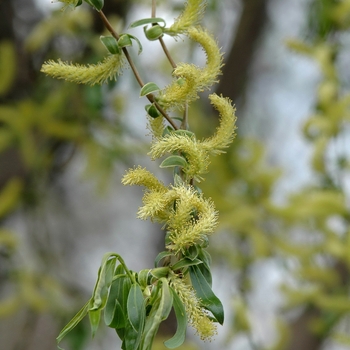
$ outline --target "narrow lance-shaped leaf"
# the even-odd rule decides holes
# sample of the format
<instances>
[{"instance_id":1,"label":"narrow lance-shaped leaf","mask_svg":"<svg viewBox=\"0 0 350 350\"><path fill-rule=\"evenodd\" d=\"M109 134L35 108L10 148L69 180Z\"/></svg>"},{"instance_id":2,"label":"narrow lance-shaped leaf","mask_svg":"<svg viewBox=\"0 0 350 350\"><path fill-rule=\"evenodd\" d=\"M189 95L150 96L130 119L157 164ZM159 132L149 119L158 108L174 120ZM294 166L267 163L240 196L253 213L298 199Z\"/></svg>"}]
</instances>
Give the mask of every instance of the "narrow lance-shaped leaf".
<instances>
[{"instance_id":1,"label":"narrow lance-shaped leaf","mask_svg":"<svg viewBox=\"0 0 350 350\"><path fill-rule=\"evenodd\" d=\"M201 301L201 305L211 312L216 319L222 325L224 321L224 312L222 304L220 300L216 296L213 292L209 284L197 265L189 267L190 276L193 287L195 289L197 296Z\"/></svg>"},{"instance_id":2,"label":"narrow lance-shaped leaf","mask_svg":"<svg viewBox=\"0 0 350 350\"><path fill-rule=\"evenodd\" d=\"M98 328L100 322L101 316L101 310L90 310L89 313L90 326L91 326L92 337L94 337Z\"/></svg>"},{"instance_id":3,"label":"narrow lance-shaped leaf","mask_svg":"<svg viewBox=\"0 0 350 350\"><path fill-rule=\"evenodd\" d=\"M101 266L99 270L98 275L97 281L94 289L93 296L93 304L90 310L97 310L104 307L107 299L108 291L113 279L116 262L116 259L113 253L108 253L103 257Z\"/></svg>"},{"instance_id":4,"label":"narrow lance-shaped leaf","mask_svg":"<svg viewBox=\"0 0 350 350\"><path fill-rule=\"evenodd\" d=\"M124 284L129 282L129 279L127 275L120 275L120 277L113 281L112 285L111 285L109 294L107 302L105 307L104 314L104 320L106 325L112 328L122 328L126 326L126 310L123 309L124 289Z\"/></svg>"},{"instance_id":5,"label":"narrow lance-shaped leaf","mask_svg":"<svg viewBox=\"0 0 350 350\"><path fill-rule=\"evenodd\" d=\"M129 326L126 327L125 342L125 346L126 350L133 350L138 349L142 336L145 323L146 312L145 305L145 300L139 284L133 284L130 290L127 301L127 308L128 322Z\"/></svg>"},{"instance_id":6,"label":"narrow lance-shaped leaf","mask_svg":"<svg viewBox=\"0 0 350 350\"><path fill-rule=\"evenodd\" d=\"M130 26L130 28L133 28L144 25L156 23L164 23L164 27L166 24L166 23L164 19L157 17L154 17L150 18L146 18L133 22Z\"/></svg>"},{"instance_id":7,"label":"narrow lance-shaped leaf","mask_svg":"<svg viewBox=\"0 0 350 350\"><path fill-rule=\"evenodd\" d=\"M132 350L139 349L140 338L140 334L142 333L136 331L129 322L128 325L125 330L124 339L122 346L122 349L125 350Z\"/></svg>"},{"instance_id":8,"label":"narrow lance-shaped leaf","mask_svg":"<svg viewBox=\"0 0 350 350\"><path fill-rule=\"evenodd\" d=\"M162 251L164 252L160 252L157 256L154 263L156 268L157 268L160 261L164 258L168 257L172 255L172 253L168 251Z\"/></svg>"},{"instance_id":9,"label":"narrow lance-shaped leaf","mask_svg":"<svg viewBox=\"0 0 350 350\"><path fill-rule=\"evenodd\" d=\"M127 313L129 321L133 328L138 332L142 329L142 319L144 319L145 313L144 299L142 291L139 284L133 284L130 290L127 301Z\"/></svg>"},{"instance_id":10,"label":"narrow lance-shaped leaf","mask_svg":"<svg viewBox=\"0 0 350 350\"><path fill-rule=\"evenodd\" d=\"M91 298L82 308L61 331L56 339L59 344L63 338L86 316L89 310L90 302L91 304Z\"/></svg>"},{"instance_id":11,"label":"narrow lance-shaped leaf","mask_svg":"<svg viewBox=\"0 0 350 350\"><path fill-rule=\"evenodd\" d=\"M198 259L192 259L184 258L180 260L170 267L174 271L185 268L191 266L195 265L202 264L202 261Z\"/></svg>"},{"instance_id":12,"label":"narrow lance-shaped leaf","mask_svg":"<svg viewBox=\"0 0 350 350\"><path fill-rule=\"evenodd\" d=\"M161 290L160 297L154 302L150 313L147 317L145 326L144 333L141 345L143 349L151 349L152 344L155 336L158 330L160 323L168 317L172 307L173 303L173 295L171 294L167 279L165 278L161 278L158 283L161 283Z\"/></svg>"},{"instance_id":13,"label":"narrow lance-shaped leaf","mask_svg":"<svg viewBox=\"0 0 350 350\"><path fill-rule=\"evenodd\" d=\"M185 339L187 327L187 322L188 324L185 308L181 300L173 288L169 287L173 297L173 307L174 309L177 322L177 328L176 332L172 338L164 342L164 345L168 348L173 349L178 347L182 345Z\"/></svg>"}]
</instances>

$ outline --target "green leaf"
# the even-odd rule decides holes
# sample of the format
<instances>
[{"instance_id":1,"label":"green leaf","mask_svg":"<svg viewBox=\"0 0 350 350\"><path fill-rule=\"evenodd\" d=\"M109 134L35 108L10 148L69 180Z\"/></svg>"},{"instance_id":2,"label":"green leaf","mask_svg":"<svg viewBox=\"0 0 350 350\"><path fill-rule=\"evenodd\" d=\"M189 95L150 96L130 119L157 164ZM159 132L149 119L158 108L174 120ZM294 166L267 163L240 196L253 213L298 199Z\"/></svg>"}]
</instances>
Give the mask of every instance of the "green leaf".
<instances>
[{"instance_id":1,"label":"green leaf","mask_svg":"<svg viewBox=\"0 0 350 350\"><path fill-rule=\"evenodd\" d=\"M125 329L124 340L122 345L122 349L124 344L124 350L135 350L140 348L138 348L140 341L141 337L140 336L140 332L138 332L134 329L130 323L128 323L128 325Z\"/></svg>"},{"instance_id":2,"label":"green leaf","mask_svg":"<svg viewBox=\"0 0 350 350\"><path fill-rule=\"evenodd\" d=\"M190 259L193 260L197 258L199 253L198 249L196 245L192 245L194 246L190 246L185 252L185 256Z\"/></svg>"},{"instance_id":3,"label":"green leaf","mask_svg":"<svg viewBox=\"0 0 350 350\"><path fill-rule=\"evenodd\" d=\"M158 279L169 276L168 275L170 270L168 266L167 268L166 266L164 267L159 267L151 270L151 272L152 276Z\"/></svg>"},{"instance_id":4,"label":"green leaf","mask_svg":"<svg viewBox=\"0 0 350 350\"><path fill-rule=\"evenodd\" d=\"M112 36L100 36L100 40L107 49L111 54L120 54L121 52L116 39Z\"/></svg>"},{"instance_id":5,"label":"green leaf","mask_svg":"<svg viewBox=\"0 0 350 350\"><path fill-rule=\"evenodd\" d=\"M61 341L66 335L67 334L86 316L89 310L90 304L92 300L91 298L82 308L61 331L56 339L59 344Z\"/></svg>"},{"instance_id":6,"label":"green leaf","mask_svg":"<svg viewBox=\"0 0 350 350\"><path fill-rule=\"evenodd\" d=\"M138 45L139 51L138 49L138 54L142 54L141 53L143 49L142 45L139 39L136 37L130 34L124 34L126 35L130 38L136 41Z\"/></svg>"},{"instance_id":7,"label":"green leaf","mask_svg":"<svg viewBox=\"0 0 350 350\"><path fill-rule=\"evenodd\" d=\"M204 263L200 265L199 266L199 267L202 273L210 286L212 286L212 279L210 267L211 263L211 257L209 253L204 249L200 248L199 250L198 259L199 259Z\"/></svg>"},{"instance_id":8,"label":"green leaf","mask_svg":"<svg viewBox=\"0 0 350 350\"><path fill-rule=\"evenodd\" d=\"M104 307L107 300L108 293L108 289L112 282L114 274L116 262L116 258L114 253L106 253L103 258L101 265L99 269L97 281L95 285L92 298L93 304L90 310L96 310L101 309Z\"/></svg>"},{"instance_id":9,"label":"green leaf","mask_svg":"<svg viewBox=\"0 0 350 350\"><path fill-rule=\"evenodd\" d=\"M185 339L187 327L187 322L188 324L185 308L181 300L175 291L170 286L170 290L172 294L173 298L173 307L174 309L177 322L177 328L176 332L172 338L164 342L164 345L168 348L173 349L178 347L182 345Z\"/></svg>"},{"instance_id":10,"label":"green leaf","mask_svg":"<svg viewBox=\"0 0 350 350\"><path fill-rule=\"evenodd\" d=\"M161 292L159 297L155 301L152 306L152 308L146 320L143 337L142 336L141 349L151 349L154 338L158 330L160 323L168 317L172 307L173 303L173 296L171 292L166 278L159 279L158 286L161 282Z\"/></svg>"},{"instance_id":11,"label":"green leaf","mask_svg":"<svg viewBox=\"0 0 350 350\"><path fill-rule=\"evenodd\" d=\"M92 335L92 337L94 337L98 328L100 322L101 316L101 310L89 310L89 317L91 329Z\"/></svg>"},{"instance_id":12,"label":"green leaf","mask_svg":"<svg viewBox=\"0 0 350 350\"><path fill-rule=\"evenodd\" d=\"M140 332L143 327L142 320L143 322L146 313L145 309L144 300L143 294L139 284L133 284L130 290L127 301L127 313L129 321L132 326L136 332Z\"/></svg>"},{"instance_id":13,"label":"green leaf","mask_svg":"<svg viewBox=\"0 0 350 350\"><path fill-rule=\"evenodd\" d=\"M120 328L124 328L126 325L126 310L123 306L125 298L124 287L125 283L130 285L130 281L127 275L120 275L120 277L113 281L110 290L108 298L104 312L104 318L105 324L109 327L117 329Z\"/></svg>"},{"instance_id":14,"label":"green leaf","mask_svg":"<svg viewBox=\"0 0 350 350\"><path fill-rule=\"evenodd\" d=\"M162 136L165 137L166 135L170 135L171 133L174 129L170 126L166 126L163 131L163 132Z\"/></svg>"},{"instance_id":15,"label":"green leaf","mask_svg":"<svg viewBox=\"0 0 350 350\"><path fill-rule=\"evenodd\" d=\"M160 116L160 114L158 110L155 106L154 104L148 104L150 105L146 105L145 108L149 116L153 118L156 118Z\"/></svg>"},{"instance_id":16,"label":"green leaf","mask_svg":"<svg viewBox=\"0 0 350 350\"><path fill-rule=\"evenodd\" d=\"M188 166L188 164L185 158L181 156L175 155L173 155L168 157L160 164L160 168L165 168L179 166L184 168Z\"/></svg>"},{"instance_id":17,"label":"green leaf","mask_svg":"<svg viewBox=\"0 0 350 350\"><path fill-rule=\"evenodd\" d=\"M130 35L126 34L121 34L119 39L118 40L118 44L120 48L125 47L132 46L132 41L130 37Z\"/></svg>"},{"instance_id":18,"label":"green leaf","mask_svg":"<svg viewBox=\"0 0 350 350\"><path fill-rule=\"evenodd\" d=\"M189 267L190 276L193 288L195 289L197 296L201 300L201 305L211 312L216 319L222 325L224 321L224 312L222 304L220 300L216 296L213 292L209 284L206 279L197 265Z\"/></svg>"},{"instance_id":19,"label":"green leaf","mask_svg":"<svg viewBox=\"0 0 350 350\"><path fill-rule=\"evenodd\" d=\"M83 0L91 6L95 8L98 12L99 11L103 8L104 4L104 0Z\"/></svg>"},{"instance_id":20,"label":"green leaf","mask_svg":"<svg viewBox=\"0 0 350 350\"><path fill-rule=\"evenodd\" d=\"M195 134L192 132L188 130L180 129L176 130L173 131L174 134L188 136L190 138L195 138Z\"/></svg>"},{"instance_id":21,"label":"green leaf","mask_svg":"<svg viewBox=\"0 0 350 350\"><path fill-rule=\"evenodd\" d=\"M145 288L148 284L149 283L149 279L151 271L150 269L144 269L139 272L137 276L138 283L139 283L141 287Z\"/></svg>"},{"instance_id":22,"label":"green leaf","mask_svg":"<svg viewBox=\"0 0 350 350\"><path fill-rule=\"evenodd\" d=\"M195 265L202 264L202 261L198 259L192 259L184 258L180 260L170 267L174 271L185 268L191 266Z\"/></svg>"},{"instance_id":23,"label":"green leaf","mask_svg":"<svg viewBox=\"0 0 350 350\"><path fill-rule=\"evenodd\" d=\"M155 264L154 262L156 268L157 268L160 261L166 257L173 255L172 254L172 253L168 251L162 251L164 252L160 252L157 256L155 260Z\"/></svg>"},{"instance_id":24,"label":"green leaf","mask_svg":"<svg viewBox=\"0 0 350 350\"><path fill-rule=\"evenodd\" d=\"M158 25L155 25L147 29L147 27L144 27L144 32L147 39L151 41L154 41L158 39L163 36L163 29L162 27Z\"/></svg>"},{"instance_id":25,"label":"green leaf","mask_svg":"<svg viewBox=\"0 0 350 350\"><path fill-rule=\"evenodd\" d=\"M115 275L124 274L125 274L125 270L123 266L124 265L119 264L116 268L115 273Z\"/></svg>"},{"instance_id":26,"label":"green leaf","mask_svg":"<svg viewBox=\"0 0 350 350\"><path fill-rule=\"evenodd\" d=\"M146 18L133 22L130 26L130 28L133 28L144 25L158 23L164 23L164 27L166 25L166 21L165 23L164 19L157 17L153 17L151 18Z\"/></svg>"},{"instance_id":27,"label":"green leaf","mask_svg":"<svg viewBox=\"0 0 350 350\"><path fill-rule=\"evenodd\" d=\"M159 91L160 89L156 84L152 82L148 82L142 87L140 93L140 97L142 97L154 92Z\"/></svg>"},{"instance_id":28,"label":"green leaf","mask_svg":"<svg viewBox=\"0 0 350 350\"><path fill-rule=\"evenodd\" d=\"M179 186L183 186L185 183L179 174L174 171L174 181L174 186L179 187ZM173 169L175 170L177 168Z\"/></svg>"}]
</instances>

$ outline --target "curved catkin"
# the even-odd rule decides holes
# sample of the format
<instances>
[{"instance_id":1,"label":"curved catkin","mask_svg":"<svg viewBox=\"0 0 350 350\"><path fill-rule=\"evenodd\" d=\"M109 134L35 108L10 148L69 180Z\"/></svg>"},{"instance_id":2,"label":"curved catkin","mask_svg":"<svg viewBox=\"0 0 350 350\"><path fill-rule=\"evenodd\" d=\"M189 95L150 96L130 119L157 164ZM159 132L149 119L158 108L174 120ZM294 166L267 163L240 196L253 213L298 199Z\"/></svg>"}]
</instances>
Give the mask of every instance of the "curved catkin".
<instances>
[{"instance_id":1,"label":"curved catkin","mask_svg":"<svg viewBox=\"0 0 350 350\"><path fill-rule=\"evenodd\" d=\"M199 195L190 187L175 187L168 193L172 193L176 202L176 210L170 213L167 223L170 234L169 238L171 242L167 247L172 250L178 252L183 250L201 241L205 236L214 232L218 222L218 214L211 199L206 199Z\"/></svg>"},{"instance_id":2,"label":"curved catkin","mask_svg":"<svg viewBox=\"0 0 350 350\"><path fill-rule=\"evenodd\" d=\"M205 1L201 0L188 0L185 5L184 9L181 14L177 17L175 21L166 32L167 34L175 36L183 33L187 31L189 27L196 25L202 19L204 12L205 5Z\"/></svg>"},{"instance_id":3,"label":"curved catkin","mask_svg":"<svg viewBox=\"0 0 350 350\"><path fill-rule=\"evenodd\" d=\"M210 340L217 332L216 326L213 322L208 316L205 310L201 307L200 302L196 296L195 292L192 287L187 284L183 279L179 278L174 274L170 281L170 285L174 290L184 304L187 316L192 327L196 329L202 340Z\"/></svg>"},{"instance_id":4,"label":"curved catkin","mask_svg":"<svg viewBox=\"0 0 350 350\"><path fill-rule=\"evenodd\" d=\"M161 192L166 192L167 188L155 177L155 175L150 172L146 169L140 166L137 167L133 169L131 169L126 173L122 179L122 184L127 185L135 185L144 186L150 190Z\"/></svg>"},{"instance_id":5,"label":"curved catkin","mask_svg":"<svg viewBox=\"0 0 350 350\"><path fill-rule=\"evenodd\" d=\"M227 148L234 138L235 134L236 127L235 122L236 122L235 109L232 105L230 98L225 98L216 94L212 94L208 96L211 102L214 107L219 113L220 117L220 122L218 126L214 135L206 140L202 141L202 145L206 150L212 154L219 154L224 152L223 149Z\"/></svg>"},{"instance_id":6,"label":"curved catkin","mask_svg":"<svg viewBox=\"0 0 350 350\"><path fill-rule=\"evenodd\" d=\"M214 37L205 30L200 27L191 27L188 31L187 35L194 41L200 44L205 52L207 58L206 62L206 66L202 69L201 74L198 78L200 81L200 89L202 90L210 88L213 84L218 82L218 77L221 73L221 69L223 64L223 57L219 47Z\"/></svg>"},{"instance_id":7,"label":"curved catkin","mask_svg":"<svg viewBox=\"0 0 350 350\"><path fill-rule=\"evenodd\" d=\"M105 83L109 80L116 80L116 76L119 75L124 65L124 54L108 55L104 60L96 64L83 65L64 62L60 60L56 61L50 60L43 64L41 71L42 72L56 79L63 79L67 81L82 84L92 85Z\"/></svg>"},{"instance_id":8,"label":"curved catkin","mask_svg":"<svg viewBox=\"0 0 350 350\"><path fill-rule=\"evenodd\" d=\"M165 89L161 91L158 100L160 104L166 108L173 107L182 107L186 104L195 101L198 97L198 93L210 88L214 83L218 82L218 77L221 73L222 61L222 55L215 39L206 31L199 27L192 27L188 29L187 34L189 38L200 44L205 52L207 58L205 68L200 68L193 64L181 63L174 69L173 76L176 77Z\"/></svg>"},{"instance_id":9,"label":"curved catkin","mask_svg":"<svg viewBox=\"0 0 350 350\"><path fill-rule=\"evenodd\" d=\"M167 153L182 152L186 157L188 161L188 165L183 170L189 178L197 177L199 181L201 175L207 172L207 168L209 163L208 155L199 142L192 138L185 135L180 135L172 134L165 137L152 144L151 149L149 153L153 160L160 157Z\"/></svg>"}]
</instances>

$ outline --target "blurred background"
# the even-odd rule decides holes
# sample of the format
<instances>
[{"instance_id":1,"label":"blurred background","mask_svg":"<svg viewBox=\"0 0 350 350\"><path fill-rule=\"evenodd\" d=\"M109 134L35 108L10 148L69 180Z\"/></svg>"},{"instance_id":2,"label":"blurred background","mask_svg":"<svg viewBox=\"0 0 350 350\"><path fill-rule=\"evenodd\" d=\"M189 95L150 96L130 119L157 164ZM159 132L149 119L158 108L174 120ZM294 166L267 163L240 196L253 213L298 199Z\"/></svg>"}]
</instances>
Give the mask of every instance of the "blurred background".
<instances>
[{"instance_id":1,"label":"blurred background","mask_svg":"<svg viewBox=\"0 0 350 350\"><path fill-rule=\"evenodd\" d=\"M213 91L231 98L237 106L238 126L237 137L227 153L212 160L209 173L201 187L205 195L212 197L220 213L220 227L210 242L214 273L213 290L223 301L226 319L214 341L202 343L190 328L183 349L288 350L343 350L350 348L350 236L349 221L350 93L350 0L208 0L204 24L216 37L225 54L223 73ZM148 134L144 99L139 99L139 89L130 70L126 69L116 82L101 86L87 87L54 80L39 73L43 61L54 59L83 63L97 63L106 53L98 38L106 32L96 12L84 5L74 10L59 11L63 4L42 0L1 0L0 8L0 350L52 350L57 348L55 339L62 328L90 297L102 256L108 250L121 254L129 267L135 271L151 267L158 252L163 250L164 234L158 225L138 220L135 215L141 203L142 189L121 186L120 180L127 169L139 164L151 170L168 185L173 175L162 170L146 156L151 138ZM130 33L142 40L143 53L137 57L137 48L130 49L146 81L154 81L161 86L171 80L171 67L162 53L159 43L145 41L142 29L131 29ZM151 15L150 0L107 0L103 10L118 32L126 31L131 22ZM92 340L88 322L83 322L62 343L66 350L117 349L121 347L114 332L103 327ZM202 99L190 108L190 129L204 137L212 134L218 122L204 93ZM169 38L166 42L176 62L193 62L202 66L206 60L201 49L185 40ZM170 23L182 9L184 1L171 0L158 2L157 15ZM170 321L163 326L155 349L165 349L161 342L174 333L177 325Z\"/></svg>"}]
</instances>

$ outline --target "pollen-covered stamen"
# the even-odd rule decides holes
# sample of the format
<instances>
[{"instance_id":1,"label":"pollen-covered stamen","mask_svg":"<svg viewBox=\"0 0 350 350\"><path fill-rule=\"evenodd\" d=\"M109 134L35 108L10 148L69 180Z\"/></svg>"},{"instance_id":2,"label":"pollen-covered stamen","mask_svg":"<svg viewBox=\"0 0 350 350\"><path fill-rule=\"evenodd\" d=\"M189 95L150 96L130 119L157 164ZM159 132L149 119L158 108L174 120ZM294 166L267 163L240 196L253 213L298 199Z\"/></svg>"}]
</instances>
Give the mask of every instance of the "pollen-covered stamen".
<instances>
[{"instance_id":1,"label":"pollen-covered stamen","mask_svg":"<svg viewBox=\"0 0 350 350\"><path fill-rule=\"evenodd\" d=\"M208 340L212 338L217 332L216 326L213 322L209 317L206 311L201 307L199 299L197 297L195 292L192 287L187 284L184 280L178 277L174 274L170 281L170 285L178 295L185 307L186 312L190 323L192 327L196 329L202 340Z\"/></svg>"},{"instance_id":2,"label":"pollen-covered stamen","mask_svg":"<svg viewBox=\"0 0 350 350\"><path fill-rule=\"evenodd\" d=\"M182 12L176 19L174 23L166 31L167 34L175 36L183 33L187 31L190 27L195 25L199 23L203 16L204 12L205 5L205 1L201 0L188 0L185 4L184 10Z\"/></svg>"},{"instance_id":3,"label":"pollen-covered stamen","mask_svg":"<svg viewBox=\"0 0 350 350\"><path fill-rule=\"evenodd\" d=\"M235 109L232 105L230 99L219 96L216 94L212 94L208 96L210 100L215 109L219 112L220 116L220 123L214 135L211 137L202 141L202 145L205 150L212 154L218 154L223 153L225 148L227 148L234 138L235 134L236 127L235 122L236 122Z\"/></svg>"},{"instance_id":4,"label":"pollen-covered stamen","mask_svg":"<svg viewBox=\"0 0 350 350\"><path fill-rule=\"evenodd\" d=\"M141 167L141 166L136 167L138 168L131 169L126 173L122 179L122 183L125 185L135 185L144 186L150 190L161 192L163 192L163 193L167 191L167 187L161 182L150 172L146 169Z\"/></svg>"},{"instance_id":5,"label":"pollen-covered stamen","mask_svg":"<svg viewBox=\"0 0 350 350\"><path fill-rule=\"evenodd\" d=\"M199 43L203 48L207 56L206 65L204 68L200 68L192 64L180 63L176 68L172 74L177 78L159 94L158 100L160 104L167 108L175 106L176 107L181 107L186 103L192 102L198 98L198 93L210 88L215 83L219 80L217 78L220 73L221 75L222 59L222 55L218 46L214 38L206 31L199 27L192 27L188 29L187 34L189 38Z\"/></svg>"},{"instance_id":6,"label":"pollen-covered stamen","mask_svg":"<svg viewBox=\"0 0 350 350\"><path fill-rule=\"evenodd\" d=\"M50 60L44 63L41 69L42 72L56 79L63 79L67 81L82 84L92 85L105 83L109 80L116 80L116 76L120 74L124 66L125 60L123 54L108 55L104 60L96 64L83 65L64 62L60 60L56 61Z\"/></svg>"},{"instance_id":7,"label":"pollen-covered stamen","mask_svg":"<svg viewBox=\"0 0 350 350\"><path fill-rule=\"evenodd\" d=\"M198 243L206 238L206 236L214 231L217 225L218 214L211 199L206 199L201 195L198 194L193 188L181 186L179 187L175 187L169 191L168 196L172 196L174 201L176 204L175 209L168 214L167 229L170 233L169 237L171 242L167 247L167 248L177 252L182 251L191 246Z\"/></svg>"},{"instance_id":8,"label":"pollen-covered stamen","mask_svg":"<svg viewBox=\"0 0 350 350\"><path fill-rule=\"evenodd\" d=\"M167 153L179 152L183 153L188 161L188 166L182 170L190 179L196 176L206 173L209 162L208 156L208 152L202 147L200 143L193 138L186 135L175 134L171 134L164 137L156 142L152 144L151 149L149 153L153 160L160 157Z\"/></svg>"}]
</instances>

